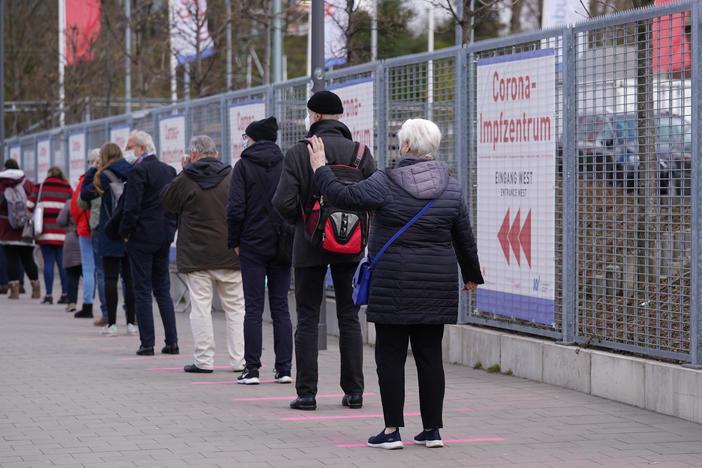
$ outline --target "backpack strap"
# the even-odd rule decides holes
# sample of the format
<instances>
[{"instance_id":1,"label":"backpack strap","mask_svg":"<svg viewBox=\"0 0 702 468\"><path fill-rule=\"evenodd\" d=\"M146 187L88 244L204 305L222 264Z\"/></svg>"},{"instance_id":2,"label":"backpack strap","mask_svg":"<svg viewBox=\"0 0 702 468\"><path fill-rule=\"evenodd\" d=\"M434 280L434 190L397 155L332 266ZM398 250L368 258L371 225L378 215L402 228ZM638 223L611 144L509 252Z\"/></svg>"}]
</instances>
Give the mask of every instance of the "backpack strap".
<instances>
[{"instance_id":1,"label":"backpack strap","mask_svg":"<svg viewBox=\"0 0 702 468\"><path fill-rule=\"evenodd\" d=\"M352 167L358 169L363 159L365 152L366 148L365 144L355 141L354 144L354 158L352 161Z\"/></svg>"},{"instance_id":2,"label":"backpack strap","mask_svg":"<svg viewBox=\"0 0 702 468\"><path fill-rule=\"evenodd\" d=\"M117 178L117 177L111 170L107 169L103 170L104 171L102 172L107 176L111 183L118 183L122 182L121 180Z\"/></svg>"}]
</instances>

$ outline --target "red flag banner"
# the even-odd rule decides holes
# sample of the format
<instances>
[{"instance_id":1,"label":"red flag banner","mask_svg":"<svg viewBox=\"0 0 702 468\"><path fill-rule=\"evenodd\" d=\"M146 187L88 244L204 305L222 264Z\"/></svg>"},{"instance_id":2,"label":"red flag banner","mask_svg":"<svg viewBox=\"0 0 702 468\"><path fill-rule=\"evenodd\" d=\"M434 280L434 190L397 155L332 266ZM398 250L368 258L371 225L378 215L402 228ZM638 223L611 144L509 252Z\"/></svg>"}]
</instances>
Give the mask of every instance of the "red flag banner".
<instances>
[{"instance_id":1,"label":"red flag banner","mask_svg":"<svg viewBox=\"0 0 702 468\"><path fill-rule=\"evenodd\" d=\"M94 57L92 46L99 36L101 27L100 20L100 0L65 0L65 11L66 23L65 27L66 39L66 65L70 65L86 61L92 60Z\"/></svg>"},{"instance_id":2,"label":"red flag banner","mask_svg":"<svg viewBox=\"0 0 702 468\"><path fill-rule=\"evenodd\" d=\"M686 29L689 19L689 13L679 13L672 15L665 16L653 19L653 67L654 71L670 72L674 74L678 73L689 72L691 65L691 45L688 40ZM670 3L678 0L655 0L654 5L660 5Z\"/></svg>"}]
</instances>

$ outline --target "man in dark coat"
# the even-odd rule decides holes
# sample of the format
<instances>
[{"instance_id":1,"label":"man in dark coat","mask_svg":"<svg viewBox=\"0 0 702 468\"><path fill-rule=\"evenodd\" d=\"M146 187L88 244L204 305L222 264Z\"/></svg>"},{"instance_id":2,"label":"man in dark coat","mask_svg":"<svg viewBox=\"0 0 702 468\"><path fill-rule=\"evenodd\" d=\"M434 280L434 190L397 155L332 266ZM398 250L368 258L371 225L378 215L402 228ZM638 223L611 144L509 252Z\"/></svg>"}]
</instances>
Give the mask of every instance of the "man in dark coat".
<instances>
[{"instance_id":1,"label":"man in dark coat","mask_svg":"<svg viewBox=\"0 0 702 468\"><path fill-rule=\"evenodd\" d=\"M167 354L179 354L174 307L170 294L169 259L170 244L173 240L176 228L176 215L168 210L161 201L160 194L164 187L170 183L176 175L175 169L157 159L152 138L147 132L135 131L130 136L126 147L126 151L133 151L138 158L130 172L128 181L123 194L125 198L122 217L119 229L120 236L125 239L130 260L134 284L136 313L141 343L137 355L153 355L155 342L152 305L152 291L158 305L165 332L165 346L161 352Z\"/></svg>"},{"instance_id":2,"label":"man in dark coat","mask_svg":"<svg viewBox=\"0 0 702 468\"><path fill-rule=\"evenodd\" d=\"M229 247L235 249L241 263L246 312L244 322L246 368L237 381L242 384L259 384L259 370L261 366L262 342L262 319L265 297L265 281L267 277L269 303L273 327L275 359L274 378L277 383L290 383L292 358L292 327L288 306L288 295L290 283L290 262L281 258L282 252L278 252L278 230L285 230L279 215L272 209L270 201L274 193L282 171L283 154L276 144L278 125L275 116L253 122L245 130L245 148L234 168L227 205L227 215Z\"/></svg>"},{"instance_id":3,"label":"man in dark coat","mask_svg":"<svg viewBox=\"0 0 702 468\"><path fill-rule=\"evenodd\" d=\"M293 253L296 305L298 322L295 334L296 376L296 390L299 397L290 404L292 409L316 410L316 400L318 372L317 363L318 324L326 271L330 268L334 286L340 337L341 371L340 383L345 395L342 400L342 405L354 408L362 408L363 379L362 366L362 338L358 315L359 307L354 304L352 298L352 277L363 253L356 255L329 253L311 244L305 236L302 214L309 212L319 191L314 182L306 142L300 142L289 149L285 157L282 176L273 199L273 205L288 222L296 225ZM339 120L344 109L338 95L328 91L321 91L314 94L307 103L308 118L311 123L307 137L315 135L321 137L325 145L328 164L351 165L354 158L354 144L349 129ZM365 179L376 171L376 163L371 154L370 149L366 148L358 168Z\"/></svg>"},{"instance_id":4,"label":"man in dark coat","mask_svg":"<svg viewBox=\"0 0 702 468\"><path fill-rule=\"evenodd\" d=\"M176 260L178 271L185 275L191 300L190 320L195 347L193 364L184 366L184 372L211 373L214 367L215 345L211 312L214 293L213 284L215 284L226 319L229 363L234 371L243 370L244 354L244 299L239 262L233 250L227 248L226 202L232 173L232 167L219 161L215 142L207 134L191 138L189 160L183 160L184 169L162 192L162 201L166 207L179 215Z\"/></svg>"}]
</instances>

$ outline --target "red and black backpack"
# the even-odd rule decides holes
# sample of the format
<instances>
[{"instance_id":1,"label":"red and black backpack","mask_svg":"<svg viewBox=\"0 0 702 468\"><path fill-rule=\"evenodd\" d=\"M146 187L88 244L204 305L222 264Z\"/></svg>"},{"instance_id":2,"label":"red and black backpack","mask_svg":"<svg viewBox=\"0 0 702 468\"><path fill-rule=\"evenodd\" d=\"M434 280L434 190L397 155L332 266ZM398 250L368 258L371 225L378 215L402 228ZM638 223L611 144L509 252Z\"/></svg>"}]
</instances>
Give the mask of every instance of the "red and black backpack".
<instances>
[{"instance_id":1,"label":"red and black backpack","mask_svg":"<svg viewBox=\"0 0 702 468\"><path fill-rule=\"evenodd\" d=\"M303 216L306 238L315 246L332 253L355 255L362 253L367 243L370 217L367 211L348 210L339 208L328 202L322 194L316 194L313 198L313 205ZM358 142L354 142L354 149L353 158L350 165L337 164L333 165L328 164L337 179L345 185L356 184L364 179L359 167L362 161L366 147Z\"/></svg>"}]
</instances>

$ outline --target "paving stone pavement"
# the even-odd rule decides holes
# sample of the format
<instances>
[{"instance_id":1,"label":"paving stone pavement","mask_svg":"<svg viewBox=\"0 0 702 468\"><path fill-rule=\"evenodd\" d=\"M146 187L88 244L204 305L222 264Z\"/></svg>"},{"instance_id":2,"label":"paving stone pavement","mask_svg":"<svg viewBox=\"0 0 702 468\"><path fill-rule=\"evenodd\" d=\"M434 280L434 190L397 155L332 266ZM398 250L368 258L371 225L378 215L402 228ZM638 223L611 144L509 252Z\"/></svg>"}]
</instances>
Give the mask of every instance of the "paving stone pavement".
<instances>
[{"instance_id":1,"label":"paving stone pavement","mask_svg":"<svg viewBox=\"0 0 702 468\"><path fill-rule=\"evenodd\" d=\"M287 408L295 393L293 386L270 383L247 387L233 383L237 375L227 368L223 315L215 314L218 368L211 374L185 374L181 367L192 362L192 339L187 315L177 314L181 356L137 357L138 337L125 336L124 317L119 317L120 337L100 337L91 320L76 320L59 305L47 306L25 298L11 302L4 296L0 298L0 458L0 467L57 466L98 467L315 467L319 466L354 467L468 466L473 467L702 467L702 426L611 401L510 376L490 374L462 366L446 365L445 427L441 433L448 446L438 450L408 444L403 450L387 451L365 447L365 440L383 427L372 348L365 347L364 366L367 393L362 410L342 408L340 400L337 341L330 337L328 350L321 352L318 411L300 412ZM406 428L401 431L406 443L420 430L416 376L411 356L407 364ZM265 325L262 378L273 379L272 327ZM163 330L157 327L157 341L163 340Z\"/></svg>"}]
</instances>

